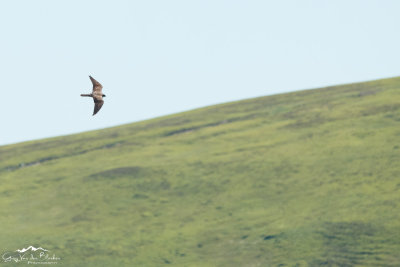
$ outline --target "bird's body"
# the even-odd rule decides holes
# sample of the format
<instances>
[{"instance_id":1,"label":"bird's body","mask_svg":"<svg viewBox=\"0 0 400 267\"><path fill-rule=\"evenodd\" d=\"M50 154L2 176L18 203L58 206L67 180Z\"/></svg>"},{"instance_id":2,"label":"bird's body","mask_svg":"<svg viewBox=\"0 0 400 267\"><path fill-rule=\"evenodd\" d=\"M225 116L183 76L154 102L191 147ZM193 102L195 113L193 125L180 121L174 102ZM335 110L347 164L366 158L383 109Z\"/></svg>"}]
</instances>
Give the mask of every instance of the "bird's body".
<instances>
[{"instance_id":1,"label":"bird's body","mask_svg":"<svg viewBox=\"0 0 400 267\"><path fill-rule=\"evenodd\" d=\"M92 97L95 103L93 115L95 115L101 108L104 103L103 97L107 96L102 93L102 88L103 88L101 84L92 77L90 76L88 77L91 79L93 86L92 93L90 94L81 94L81 96L86 97Z\"/></svg>"}]
</instances>

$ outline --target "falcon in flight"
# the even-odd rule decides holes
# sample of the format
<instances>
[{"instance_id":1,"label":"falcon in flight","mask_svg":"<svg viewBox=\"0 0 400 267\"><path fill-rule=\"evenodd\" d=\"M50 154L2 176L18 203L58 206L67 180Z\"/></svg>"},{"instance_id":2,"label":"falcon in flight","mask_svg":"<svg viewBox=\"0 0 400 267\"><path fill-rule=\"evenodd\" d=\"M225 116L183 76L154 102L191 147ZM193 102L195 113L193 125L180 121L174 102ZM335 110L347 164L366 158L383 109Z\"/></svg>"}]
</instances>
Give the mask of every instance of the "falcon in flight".
<instances>
[{"instance_id":1,"label":"falcon in flight","mask_svg":"<svg viewBox=\"0 0 400 267\"><path fill-rule=\"evenodd\" d=\"M95 107L94 105L94 110L93 115L95 115L101 108L104 103L103 98L104 97L106 97L107 96L103 94L102 91L103 86L97 81L92 77L90 75L89 77L93 85L92 93L90 94L81 94L82 97L92 97L94 101Z\"/></svg>"}]
</instances>

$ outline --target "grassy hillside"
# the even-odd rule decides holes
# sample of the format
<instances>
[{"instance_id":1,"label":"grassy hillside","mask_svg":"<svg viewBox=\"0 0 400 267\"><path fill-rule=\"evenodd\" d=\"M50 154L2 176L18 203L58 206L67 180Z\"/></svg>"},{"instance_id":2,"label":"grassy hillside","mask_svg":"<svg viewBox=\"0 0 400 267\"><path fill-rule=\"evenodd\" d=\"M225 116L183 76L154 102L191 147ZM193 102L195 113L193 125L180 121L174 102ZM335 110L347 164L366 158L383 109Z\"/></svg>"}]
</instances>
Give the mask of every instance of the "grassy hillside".
<instances>
[{"instance_id":1,"label":"grassy hillside","mask_svg":"<svg viewBox=\"0 0 400 267\"><path fill-rule=\"evenodd\" d=\"M0 147L0 250L13 250L32 245L47 248L62 258L59 264L66 266L337 266L400 266L400 77L369 82L270 96L213 106L133 124L97 131Z\"/></svg>"}]
</instances>

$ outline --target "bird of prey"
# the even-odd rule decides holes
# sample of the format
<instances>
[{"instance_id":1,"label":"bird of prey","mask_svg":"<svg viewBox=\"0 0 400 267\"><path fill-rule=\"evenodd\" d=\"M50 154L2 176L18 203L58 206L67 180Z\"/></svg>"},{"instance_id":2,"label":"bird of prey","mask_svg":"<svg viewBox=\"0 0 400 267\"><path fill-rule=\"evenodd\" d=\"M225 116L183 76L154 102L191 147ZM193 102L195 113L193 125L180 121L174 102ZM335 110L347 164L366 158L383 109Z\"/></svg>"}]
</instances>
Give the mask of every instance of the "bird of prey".
<instances>
[{"instance_id":1,"label":"bird of prey","mask_svg":"<svg viewBox=\"0 0 400 267\"><path fill-rule=\"evenodd\" d=\"M102 91L103 86L97 81L92 77L90 75L89 77L93 85L92 93L90 94L81 94L82 97L92 97L94 101L95 107L94 105L94 110L93 115L95 115L101 108L104 103L103 98L104 97L106 97L107 96L103 94Z\"/></svg>"}]
</instances>

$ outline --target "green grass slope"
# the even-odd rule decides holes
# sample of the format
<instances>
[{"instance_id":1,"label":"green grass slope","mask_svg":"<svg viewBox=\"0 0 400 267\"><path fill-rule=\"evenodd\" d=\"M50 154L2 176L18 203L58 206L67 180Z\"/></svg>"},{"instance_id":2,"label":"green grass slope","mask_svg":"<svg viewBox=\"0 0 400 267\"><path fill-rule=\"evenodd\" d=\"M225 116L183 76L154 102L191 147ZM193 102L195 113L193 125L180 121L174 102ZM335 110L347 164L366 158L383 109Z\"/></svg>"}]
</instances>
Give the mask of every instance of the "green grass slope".
<instances>
[{"instance_id":1,"label":"green grass slope","mask_svg":"<svg viewBox=\"0 0 400 267\"><path fill-rule=\"evenodd\" d=\"M381 80L264 97L213 106L142 122L91 132L0 147L0 250L7 251L32 245L45 247L62 259L58 263L67 266L351 266L400 266L400 78Z\"/></svg>"}]
</instances>

